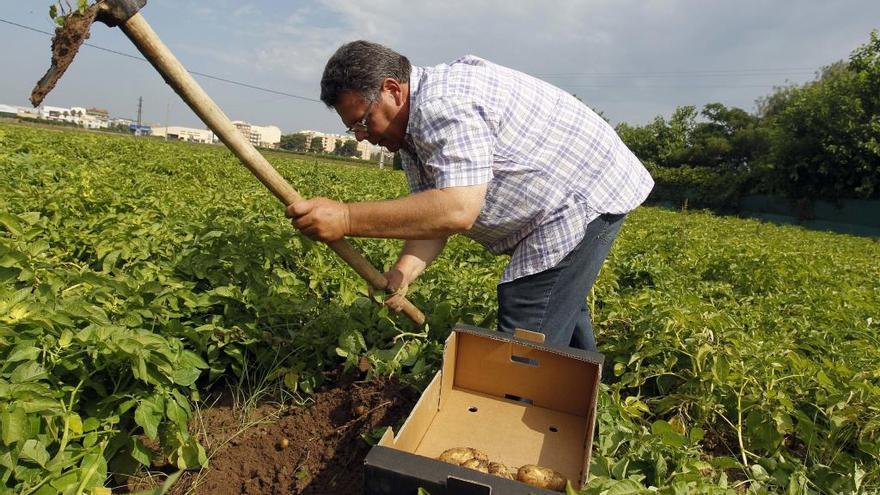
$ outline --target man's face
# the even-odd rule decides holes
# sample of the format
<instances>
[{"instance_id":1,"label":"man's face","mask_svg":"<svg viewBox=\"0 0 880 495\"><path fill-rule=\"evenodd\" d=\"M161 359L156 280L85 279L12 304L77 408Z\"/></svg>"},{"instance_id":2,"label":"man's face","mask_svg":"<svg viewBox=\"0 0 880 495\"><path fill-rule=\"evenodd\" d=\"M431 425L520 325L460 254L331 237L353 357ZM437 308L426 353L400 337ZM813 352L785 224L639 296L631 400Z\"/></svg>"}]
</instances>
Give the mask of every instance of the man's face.
<instances>
[{"instance_id":1,"label":"man's face","mask_svg":"<svg viewBox=\"0 0 880 495\"><path fill-rule=\"evenodd\" d=\"M345 127L353 131L353 135L357 141L368 140L371 144L383 146L394 153L401 147L405 133L408 116L408 108L402 86L393 79L386 79L377 101L370 103L360 94L352 91L342 93L335 107Z\"/></svg>"}]
</instances>

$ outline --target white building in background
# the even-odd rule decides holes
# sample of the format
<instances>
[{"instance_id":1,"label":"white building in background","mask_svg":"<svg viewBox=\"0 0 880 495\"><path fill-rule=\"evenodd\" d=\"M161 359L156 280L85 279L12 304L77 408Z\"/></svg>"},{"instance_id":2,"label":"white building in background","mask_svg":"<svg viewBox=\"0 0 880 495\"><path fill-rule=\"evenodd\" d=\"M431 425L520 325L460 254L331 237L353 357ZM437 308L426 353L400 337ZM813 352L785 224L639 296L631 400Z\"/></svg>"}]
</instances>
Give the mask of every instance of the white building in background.
<instances>
[{"instance_id":1,"label":"white building in background","mask_svg":"<svg viewBox=\"0 0 880 495\"><path fill-rule=\"evenodd\" d=\"M307 135L306 148L311 151L331 153L347 139L353 139L349 136L345 136L337 134L331 134L310 130L303 130L298 132L298 133ZM320 138L321 142L320 149L313 149L311 145L314 138Z\"/></svg>"},{"instance_id":2,"label":"white building in background","mask_svg":"<svg viewBox=\"0 0 880 495\"><path fill-rule=\"evenodd\" d=\"M131 119L121 118L109 118L109 124L113 126L120 126L128 128L130 126L137 123Z\"/></svg>"},{"instance_id":3,"label":"white building in background","mask_svg":"<svg viewBox=\"0 0 880 495\"><path fill-rule=\"evenodd\" d=\"M271 148L279 148L282 132L278 126L251 126L259 134L260 146Z\"/></svg>"},{"instance_id":4,"label":"white building in background","mask_svg":"<svg viewBox=\"0 0 880 495\"><path fill-rule=\"evenodd\" d=\"M45 105L36 108L38 117L42 119L56 121L74 123L74 117L71 112L70 108L57 107Z\"/></svg>"},{"instance_id":5,"label":"white building in background","mask_svg":"<svg viewBox=\"0 0 880 495\"><path fill-rule=\"evenodd\" d=\"M349 135L331 134L310 130L301 130L296 133L303 134L307 137L305 145L306 149L320 152L331 153L345 142L350 140L354 140L354 137ZM390 153L381 146L374 146L366 140L357 143L357 157L363 160L370 160L376 153L385 153L386 163L390 164L393 158L393 153ZM311 149L311 143L314 138L321 138L321 145L320 149L316 150Z\"/></svg>"},{"instance_id":6,"label":"white building in background","mask_svg":"<svg viewBox=\"0 0 880 495\"><path fill-rule=\"evenodd\" d=\"M337 147L341 145L345 137L335 134L322 134L319 136L322 140L322 145L323 151L329 153L335 151Z\"/></svg>"},{"instance_id":7,"label":"white building in background","mask_svg":"<svg viewBox=\"0 0 880 495\"><path fill-rule=\"evenodd\" d=\"M176 126L169 126L165 127L152 127L152 136L165 137L171 140L175 140L198 143L212 144L216 141L216 137L212 131L205 129L199 129Z\"/></svg>"},{"instance_id":8,"label":"white building in background","mask_svg":"<svg viewBox=\"0 0 880 495\"><path fill-rule=\"evenodd\" d=\"M70 123L90 129L100 129L109 127L109 116L107 111L102 109L78 107L72 107L68 108L43 105L32 111L19 107L17 115L27 118L37 118L47 120Z\"/></svg>"},{"instance_id":9,"label":"white building in background","mask_svg":"<svg viewBox=\"0 0 880 495\"><path fill-rule=\"evenodd\" d=\"M87 109L82 107L71 107L70 109L71 121L76 124L89 129L100 129L109 127L109 116L107 110L92 108Z\"/></svg>"},{"instance_id":10,"label":"white building in background","mask_svg":"<svg viewBox=\"0 0 880 495\"><path fill-rule=\"evenodd\" d=\"M278 148L281 137L281 129L275 126L258 126L242 121L233 121L233 124L245 138L247 138L254 146L268 148Z\"/></svg>"},{"instance_id":11,"label":"white building in background","mask_svg":"<svg viewBox=\"0 0 880 495\"><path fill-rule=\"evenodd\" d=\"M17 115L19 118L30 119L39 119L39 113L36 108L28 107L18 107L18 111Z\"/></svg>"},{"instance_id":12,"label":"white building in background","mask_svg":"<svg viewBox=\"0 0 880 495\"><path fill-rule=\"evenodd\" d=\"M26 109L21 107L3 104L0 104L0 114L4 114L12 116L17 116Z\"/></svg>"},{"instance_id":13,"label":"white building in background","mask_svg":"<svg viewBox=\"0 0 880 495\"><path fill-rule=\"evenodd\" d=\"M102 128L108 128L110 120L109 113L106 109L96 108L86 108L86 117L85 115L86 122L90 122L89 128L99 129Z\"/></svg>"},{"instance_id":14,"label":"white building in background","mask_svg":"<svg viewBox=\"0 0 880 495\"><path fill-rule=\"evenodd\" d=\"M357 143L357 147L358 157L363 160L368 160L370 159L375 147L365 139Z\"/></svg>"}]
</instances>

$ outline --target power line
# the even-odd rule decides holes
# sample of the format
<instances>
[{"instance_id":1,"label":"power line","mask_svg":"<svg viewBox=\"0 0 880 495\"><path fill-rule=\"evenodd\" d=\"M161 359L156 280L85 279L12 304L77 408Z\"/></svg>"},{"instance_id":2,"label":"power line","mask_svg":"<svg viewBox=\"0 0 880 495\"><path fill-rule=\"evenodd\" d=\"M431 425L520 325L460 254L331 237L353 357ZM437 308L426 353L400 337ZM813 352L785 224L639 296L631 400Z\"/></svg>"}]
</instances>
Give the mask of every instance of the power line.
<instances>
[{"instance_id":1,"label":"power line","mask_svg":"<svg viewBox=\"0 0 880 495\"><path fill-rule=\"evenodd\" d=\"M536 73L531 75L537 77L557 78L572 77L685 77L728 77L733 76L744 77L774 75L805 74L815 73L815 69L801 68L778 68L774 69L741 69L719 70L697 70L663 71L625 72L581 72L559 73Z\"/></svg>"},{"instance_id":2,"label":"power line","mask_svg":"<svg viewBox=\"0 0 880 495\"><path fill-rule=\"evenodd\" d=\"M747 77L788 75L814 73L816 69L804 68L749 68L746 69L688 70L666 71L601 72L534 73L534 77L547 78L605 77L621 77L663 78L668 77ZM302 100L321 103L321 100L272 89L196 71L188 71L193 75L234 85L268 93ZM766 85L637 85L632 88L651 88L664 89L687 88L762 88ZM144 62L149 62L142 57L85 42L84 45L106 52ZM31 31L54 37L54 33L38 29L0 18L0 22ZM569 86L573 88L621 88L621 85L588 85Z\"/></svg>"},{"instance_id":3,"label":"power line","mask_svg":"<svg viewBox=\"0 0 880 495\"><path fill-rule=\"evenodd\" d=\"M650 84L629 84L625 85L617 84L576 84L572 85L565 85L565 88L572 89L580 88L595 89L601 89L605 88L614 89L673 89L687 88L708 89L735 88L765 88L772 87L772 84L689 84L685 85L673 84L660 85Z\"/></svg>"},{"instance_id":4,"label":"power line","mask_svg":"<svg viewBox=\"0 0 880 495\"><path fill-rule=\"evenodd\" d=\"M321 100L294 94L263 87L195 71L188 71L190 74L234 85L274 94L303 100L321 103ZM99 46L91 43L86 42L82 45L100 50L144 62L149 62L141 57L127 53ZM38 29L0 18L0 22L15 26L27 30L51 36L54 36L54 33Z\"/></svg>"}]
</instances>

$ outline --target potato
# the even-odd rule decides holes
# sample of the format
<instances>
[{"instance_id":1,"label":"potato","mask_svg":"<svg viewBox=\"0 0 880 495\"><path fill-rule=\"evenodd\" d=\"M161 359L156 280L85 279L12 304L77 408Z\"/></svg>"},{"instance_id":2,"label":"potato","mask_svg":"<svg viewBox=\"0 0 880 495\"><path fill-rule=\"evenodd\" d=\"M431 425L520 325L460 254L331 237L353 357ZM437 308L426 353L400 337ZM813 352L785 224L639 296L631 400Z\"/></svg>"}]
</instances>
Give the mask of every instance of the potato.
<instances>
[{"instance_id":1,"label":"potato","mask_svg":"<svg viewBox=\"0 0 880 495\"><path fill-rule=\"evenodd\" d=\"M460 465L465 468L474 469L484 473L488 473L488 466L486 461L475 458L473 458Z\"/></svg>"},{"instance_id":2,"label":"potato","mask_svg":"<svg viewBox=\"0 0 880 495\"><path fill-rule=\"evenodd\" d=\"M559 491L564 491L566 487L567 481L565 477L554 470L536 465L530 464L520 467L517 473L517 480L531 485L536 487Z\"/></svg>"},{"instance_id":3,"label":"potato","mask_svg":"<svg viewBox=\"0 0 880 495\"><path fill-rule=\"evenodd\" d=\"M466 462L475 459L484 463L488 463L488 456L480 450L469 447L458 447L445 450L438 458L438 459L444 462L461 466Z\"/></svg>"},{"instance_id":4,"label":"potato","mask_svg":"<svg viewBox=\"0 0 880 495\"><path fill-rule=\"evenodd\" d=\"M488 473L494 475L504 478L513 480L515 477L508 467L501 463L497 462L488 462Z\"/></svg>"},{"instance_id":5,"label":"potato","mask_svg":"<svg viewBox=\"0 0 880 495\"><path fill-rule=\"evenodd\" d=\"M483 462L488 463L489 461L488 455L484 452L478 449L474 448L470 448L473 458L479 460Z\"/></svg>"}]
</instances>

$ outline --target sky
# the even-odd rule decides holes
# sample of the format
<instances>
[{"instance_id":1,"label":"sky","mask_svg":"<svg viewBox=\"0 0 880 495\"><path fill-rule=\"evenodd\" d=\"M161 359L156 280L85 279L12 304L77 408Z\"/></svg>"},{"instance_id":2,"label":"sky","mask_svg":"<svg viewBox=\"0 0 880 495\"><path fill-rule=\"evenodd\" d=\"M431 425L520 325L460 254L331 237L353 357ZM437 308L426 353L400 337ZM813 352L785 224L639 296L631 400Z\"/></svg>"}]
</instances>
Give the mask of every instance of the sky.
<instances>
[{"instance_id":1,"label":"sky","mask_svg":"<svg viewBox=\"0 0 880 495\"><path fill-rule=\"evenodd\" d=\"M141 13L165 43L189 70L301 97L285 96L197 76L197 80L231 119L280 127L284 133L307 129L339 133L344 129L336 113L318 101L320 76L327 60L342 43L362 38L382 43L406 55L415 65L438 65L470 53L538 77L573 93L612 122L642 125L661 115L667 119L678 106L717 102L755 112L757 99L771 94L774 87L811 81L821 67L846 58L856 47L868 41L871 30L880 29L880 0L556 0L451 0L441 1L395 0L239 1L150 0ZM107 108L114 117L135 118L139 96L144 98L143 120L148 123L204 127L148 63L85 46L44 104ZM0 103L25 106L32 87L49 66L50 36L0 22ZM0 0L0 19L46 31L54 29L47 10L53 0ZM89 44L134 55L140 55L121 31L96 23Z\"/></svg>"}]
</instances>

